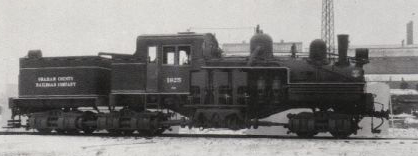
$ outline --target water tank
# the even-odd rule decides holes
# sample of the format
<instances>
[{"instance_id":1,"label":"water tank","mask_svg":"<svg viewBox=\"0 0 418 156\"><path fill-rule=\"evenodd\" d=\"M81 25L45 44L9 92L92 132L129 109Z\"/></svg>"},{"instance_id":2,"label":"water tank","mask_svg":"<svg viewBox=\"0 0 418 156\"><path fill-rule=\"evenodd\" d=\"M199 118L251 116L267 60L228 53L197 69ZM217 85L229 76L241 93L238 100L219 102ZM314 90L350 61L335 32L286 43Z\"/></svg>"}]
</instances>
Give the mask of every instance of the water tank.
<instances>
[{"instance_id":1,"label":"water tank","mask_svg":"<svg viewBox=\"0 0 418 156\"><path fill-rule=\"evenodd\" d=\"M327 58L326 48L326 44L323 40L319 39L315 39L317 40L312 41L310 45L309 57L311 61L318 62L325 62Z\"/></svg>"},{"instance_id":2,"label":"water tank","mask_svg":"<svg viewBox=\"0 0 418 156\"><path fill-rule=\"evenodd\" d=\"M251 55L253 56L255 55L255 57L261 59L265 59L273 57L273 41L271 37L267 34L262 33L264 32L258 31L252 36L252 37L250 40L250 47ZM256 54L254 54L255 52Z\"/></svg>"}]
</instances>

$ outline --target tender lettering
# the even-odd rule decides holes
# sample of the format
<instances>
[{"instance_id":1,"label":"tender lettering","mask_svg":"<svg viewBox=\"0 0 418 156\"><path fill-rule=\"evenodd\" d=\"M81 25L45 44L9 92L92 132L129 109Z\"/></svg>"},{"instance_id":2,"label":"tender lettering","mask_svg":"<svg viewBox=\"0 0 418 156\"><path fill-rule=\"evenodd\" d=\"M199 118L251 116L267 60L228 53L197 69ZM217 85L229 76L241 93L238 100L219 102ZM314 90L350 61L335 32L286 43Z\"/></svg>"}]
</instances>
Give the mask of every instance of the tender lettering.
<instances>
[{"instance_id":1,"label":"tender lettering","mask_svg":"<svg viewBox=\"0 0 418 156\"><path fill-rule=\"evenodd\" d=\"M75 87L76 86L76 82L60 82L59 84L58 82L58 87Z\"/></svg>"},{"instance_id":2,"label":"tender lettering","mask_svg":"<svg viewBox=\"0 0 418 156\"><path fill-rule=\"evenodd\" d=\"M74 78L71 76L67 76L69 77L58 77L58 81L73 81Z\"/></svg>"},{"instance_id":3,"label":"tender lettering","mask_svg":"<svg viewBox=\"0 0 418 156\"><path fill-rule=\"evenodd\" d=\"M76 82L74 82L74 77L72 76L63 76L61 77L39 77L37 78L37 82L35 83L35 87L43 88L58 87L76 87Z\"/></svg>"},{"instance_id":4,"label":"tender lettering","mask_svg":"<svg viewBox=\"0 0 418 156\"><path fill-rule=\"evenodd\" d=\"M48 88L49 87L55 87L58 85L55 83L47 83L43 82L41 83L35 83L36 87Z\"/></svg>"},{"instance_id":5,"label":"tender lettering","mask_svg":"<svg viewBox=\"0 0 418 156\"><path fill-rule=\"evenodd\" d=\"M38 81L41 82L45 82L56 81L56 77L38 77Z\"/></svg>"}]
</instances>

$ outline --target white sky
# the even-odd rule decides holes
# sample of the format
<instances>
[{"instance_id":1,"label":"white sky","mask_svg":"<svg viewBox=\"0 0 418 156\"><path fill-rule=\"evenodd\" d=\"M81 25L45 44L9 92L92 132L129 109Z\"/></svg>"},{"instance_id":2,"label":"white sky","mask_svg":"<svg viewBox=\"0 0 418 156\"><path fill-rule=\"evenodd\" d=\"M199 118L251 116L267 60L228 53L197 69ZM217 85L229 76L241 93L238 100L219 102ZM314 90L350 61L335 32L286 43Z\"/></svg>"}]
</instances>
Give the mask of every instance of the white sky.
<instances>
[{"instance_id":1,"label":"white sky","mask_svg":"<svg viewBox=\"0 0 418 156\"><path fill-rule=\"evenodd\" d=\"M5 80L1 83L17 83L18 63L18 58L24 56L29 49L42 49L44 56L71 55L95 55L99 52L133 53L135 49L135 40L137 35L141 34L164 33L174 33L185 30L190 27L247 27L259 24L264 31L272 36L274 41L302 41L305 47L314 39L320 37L321 15L321 0L131 0L42 0L0 0L0 52L3 63L0 69L0 78ZM405 31L406 23L410 20L416 21L415 28L418 23L417 16L412 15L418 8L418 0L335 0L335 34L344 33L350 34L351 44L400 44L406 35ZM221 43L248 41L254 30L193 30L199 32L214 32Z\"/></svg>"}]
</instances>

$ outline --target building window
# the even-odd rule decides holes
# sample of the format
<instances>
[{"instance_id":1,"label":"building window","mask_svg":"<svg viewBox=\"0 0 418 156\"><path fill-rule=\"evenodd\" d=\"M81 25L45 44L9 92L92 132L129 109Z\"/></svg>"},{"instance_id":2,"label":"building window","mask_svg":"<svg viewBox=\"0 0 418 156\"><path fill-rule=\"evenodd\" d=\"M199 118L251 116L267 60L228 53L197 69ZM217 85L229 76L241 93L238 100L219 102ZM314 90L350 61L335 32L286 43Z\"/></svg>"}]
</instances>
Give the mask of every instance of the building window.
<instances>
[{"instance_id":1,"label":"building window","mask_svg":"<svg viewBox=\"0 0 418 156\"><path fill-rule=\"evenodd\" d=\"M179 65L189 65L190 63L190 46L180 46L178 47L179 55Z\"/></svg>"},{"instance_id":2,"label":"building window","mask_svg":"<svg viewBox=\"0 0 418 156\"><path fill-rule=\"evenodd\" d=\"M172 65L174 65L176 62L175 47L173 46L169 46L167 47L163 47L163 64Z\"/></svg>"},{"instance_id":3,"label":"building window","mask_svg":"<svg viewBox=\"0 0 418 156\"><path fill-rule=\"evenodd\" d=\"M148 47L148 56L147 58L149 63L154 63L156 62L157 54L157 47L155 46L152 46Z\"/></svg>"}]
</instances>

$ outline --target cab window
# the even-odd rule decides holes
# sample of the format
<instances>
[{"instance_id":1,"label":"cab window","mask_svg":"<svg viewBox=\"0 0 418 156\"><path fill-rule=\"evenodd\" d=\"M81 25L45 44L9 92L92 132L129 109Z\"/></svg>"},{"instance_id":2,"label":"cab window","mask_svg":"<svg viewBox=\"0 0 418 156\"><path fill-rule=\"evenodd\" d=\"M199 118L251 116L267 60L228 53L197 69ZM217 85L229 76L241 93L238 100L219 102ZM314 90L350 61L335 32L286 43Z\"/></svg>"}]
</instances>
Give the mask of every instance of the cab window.
<instances>
[{"instance_id":1,"label":"cab window","mask_svg":"<svg viewBox=\"0 0 418 156\"><path fill-rule=\"evenodd\" d=\"M148 56L147 58L149 63L154 63L156 62L157 54L157 47L155 46L152 46L148 47Z\"/></svg>"},{"instance_id":2,"label":"cab window","mask_svg":"<svg viewBox=\"0 0 418 156\"><path fill-rule=\"evenodd\" d=\"M190 63L190 46L179 46L178 50L179 52L179 65L189 65Z\"/></svg>"},{"instance_id":3,"label":"cab window","mask_svg":"<svg viewBox=\"0 0 418 156\"><path fill-rule=\"evenodd\" d=\"M176 61L174 60L176 60L175 57L175 47L169 46L171 47L163 47L163 64L172 65L174 65Z\"/></svg>"},{"instance_id":4,"label":"cab window","mask_svg":"<svg viewBox=\"0 0 418 156\"><path fill-rule=\"evenodd\" d=\"M165 46L163 47L162 64L165 65L181 65L179 66L185 65L189 65L191 62L191 47L189 46Z\"/></svg>"}]
</instances>

